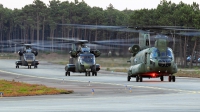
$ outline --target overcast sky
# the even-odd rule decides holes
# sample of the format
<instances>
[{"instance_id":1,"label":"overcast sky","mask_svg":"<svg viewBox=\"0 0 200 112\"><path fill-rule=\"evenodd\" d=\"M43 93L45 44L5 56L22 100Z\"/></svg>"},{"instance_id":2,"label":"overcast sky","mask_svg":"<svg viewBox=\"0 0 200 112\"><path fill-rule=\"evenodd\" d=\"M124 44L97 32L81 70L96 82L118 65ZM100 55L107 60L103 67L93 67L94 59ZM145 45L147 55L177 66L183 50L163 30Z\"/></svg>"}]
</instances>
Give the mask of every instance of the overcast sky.
<instances>
[{"instance_id":1,"label":"overcast sky","mask_svg":"<svg viewBox=\"0 0 200 112\"><path fill-rule=\"evenodd\" d=\"M84 0L86 3L92 7L94 6L101 7L104 9L111 3L114 7L114 8L119 10L123 10L127 8L128 9L133 9L131 10L146 8L150 9L152 8L156 8L157 6L160 2L160 0ZM3 6L12 9L16 8L20 9L26 5L29 4L33 3L34 0L0 0L0 4L3 4ZM177 4L181 1L185 2L183 3L192 4L194 2L200 4L200 0L171 0L173 2ZM40 0L42 1L46 4L50 3L49 2L49 0ZM67 1L65 0L59 0L62 1ZM67 0L70 1L75 1L73 0ZM170 0L166 0L169 1L171 1ZM83 0L78 0L81 1Z\"/></svg>"}]
</instances>

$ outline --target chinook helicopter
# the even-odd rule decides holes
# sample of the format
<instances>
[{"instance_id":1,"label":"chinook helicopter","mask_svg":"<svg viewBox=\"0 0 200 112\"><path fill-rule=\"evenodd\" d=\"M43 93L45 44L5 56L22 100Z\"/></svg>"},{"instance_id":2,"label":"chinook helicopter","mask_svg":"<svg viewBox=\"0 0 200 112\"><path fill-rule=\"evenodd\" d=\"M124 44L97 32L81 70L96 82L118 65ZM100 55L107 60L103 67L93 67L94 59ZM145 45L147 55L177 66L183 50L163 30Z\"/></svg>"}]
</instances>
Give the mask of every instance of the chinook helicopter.
<instances>
[{"instance_id":1,"label":"chinook helicopter","mask_svg":"<svg viewBox=\"0 0 200 112\"><path fill-rule=\"evenodd\" d=\"M35 58L38 54L39 53L35 50L33 50L31 46L33 45L31 44L23 44L23 49L19 50L18 52L19 56L19 60L16 60L15 65L16 63L16 68L19 68L19 66L28 66L28 69L31 69L31 66L34 66L34 68L38 68L39 61L35 59L37 58Z\"/></svg>"},{"instance_id":2,"label":"chinook helicopter","mask_svg":"<svg viewBox=\"0 0 200 112\"><path fill-rule=\"evenodd\" d=\"M174 73L178 72L177 71L177 66L175 62L174 61L174 55L172 49L168 47L168 43L167 38L169 37L162 35L158 35L154 38L156 38L155 45L154 47L151 46L150 41L150 34L148 33L140 32L139 35L139 45L134 45L127 50L131 53L132 53L132 56L128 62L132 63L128 71L127 81L130 81L131 78L134 77L136 78L136 82L140 81L141 83L143 80L143 78L155 78L160 77L160 81L164 81L164 76L168 76L168 81L171 82L171 81L175 82L175 77Z\"/></svg>"},{"instance_id":3,"label":"chinook helicopter","mask_svg":"<svg viewBox=\"0 0 200 112\"><path fill-rule=\"evenodd\" d=\"M88 40L74 40L63 38L55 38L53 39L64 40L68 41L68 43L72 44L72 49L69 53L70 55L69 62L70 63L65 66L65 76L70 76L70 72L85 73L85 76L90 76L92 72L92 76L97 76L97 73L100 69L100 65L98 64L96 64L95 58L100 56L101 54L102 53L98 50L92 50L86 45L88 42Z\"/></svg>"},{"instance_id":4,"label":"chinook helicopter","mask_svg":"<svg viewBox=\"0 0 200 112\"><path fill-rule=\"evenodd\" d=\"M140 81L141 83L143 80L143 78L156 78L160 77L160 81L164 81L164 76L168 76L168 81L171 82L171 81L175 82L176 78L174 74L177 73L178 67L177 69L177 65L175 62L174 54L172 49L168 46L168 36L160 34L155 35L155 41L154 46L151 46L150 41L151 40L150 35L150 30L152 30L162 32L159 30L166 30L171 31L169 30L178 31L186 31L189 33L176 33L179 35L187 35L191 33L187 31L192 31L192 32L197 31L199 31L195 29L191 27L192 28L187 28L180 26L147 26L145 27L137 27L134 29L139 30L143 30L139 32L139 45L132 45L134 46L128 48L128 51L133 54L132 55L129 61L131 64L128 71L127 81L130 81L131 78L134 77L136 78L136 82Z\"/></svg>"}]
</instances>

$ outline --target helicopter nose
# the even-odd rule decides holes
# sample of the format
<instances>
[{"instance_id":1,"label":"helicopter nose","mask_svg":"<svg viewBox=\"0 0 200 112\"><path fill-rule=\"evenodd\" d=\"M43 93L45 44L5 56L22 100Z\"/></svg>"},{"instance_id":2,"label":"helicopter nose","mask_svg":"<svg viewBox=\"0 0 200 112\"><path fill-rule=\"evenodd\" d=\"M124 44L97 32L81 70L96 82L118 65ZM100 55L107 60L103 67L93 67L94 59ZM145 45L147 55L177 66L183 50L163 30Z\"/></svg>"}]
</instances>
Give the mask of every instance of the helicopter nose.
<instances>
[{"instance_id":1,"label":"helicopter nose","mask_svg":"<svg viewBox=\"0 0 200 112\"><path fill-rule=\"evenodd\" d=\"M29 59L31 58L27 59L24 61L31 62L35 60L33 59Z\"/></svg>"},{"instance_id":2,"label":"helicopter nose","mask_svg":"<svg viewBox=\"0 0 200 112\"><path fill-rule=\"evenodd\" d=\"M171 61L166 59L162 59L158 61L158 65L161 67L170 67L171 65Z\"/></svg>"},{"instance_id":3,"label":"helicopter nose","mask_svg":"<svg viewBox=\"0 0 200 112\"><path fill-rule=\"evenodd\" d=\"M86 63L82 65L82 69L92 71L94 66L93 64L86 64Z\"/></svg>"},{"instance_id":4,"label":"helicopter nose","mask_svg":"<svg viewBox=\"0 0 200 112\"><path fill-rule=\"evenodd\" d=\"M86 64L86 63L82 66L86 69L88 69L92 66L90 64Z\"/></svg>"},{"instance_id":5,"label":"helicopter nose","mask_svg":"<svg viewBox=\"0 0 200 112\"><path fill-rule=\"evenodd\" d=\"M26 60L27 64L30 66L32 64L32 60Z\"/></svg>"}]
</instances>

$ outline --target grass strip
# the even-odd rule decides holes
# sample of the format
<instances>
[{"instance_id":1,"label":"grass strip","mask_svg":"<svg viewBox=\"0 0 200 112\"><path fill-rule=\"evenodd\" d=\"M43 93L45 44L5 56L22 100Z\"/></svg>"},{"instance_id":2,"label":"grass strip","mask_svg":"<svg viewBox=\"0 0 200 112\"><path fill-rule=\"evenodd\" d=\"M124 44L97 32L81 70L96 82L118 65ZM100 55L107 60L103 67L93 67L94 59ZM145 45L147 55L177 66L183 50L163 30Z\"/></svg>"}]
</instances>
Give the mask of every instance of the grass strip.
<instances>
[{"instance_id":1,"label":"grass strip","mask_svg":"<svg viewBox=\"0 0 200 112\"><path fill-rule=\"evenodd\" d=\"M22 82L17 82L14 80L10 81L4 80L0 80L0 92L2 92L4 97L10 97L27 96L43 95L47 95L64 94L69 94L74 92L71 90L58 89L49 87L44 86L46 85L34 84L29 84Z\"/></svg>"}]
</instances>

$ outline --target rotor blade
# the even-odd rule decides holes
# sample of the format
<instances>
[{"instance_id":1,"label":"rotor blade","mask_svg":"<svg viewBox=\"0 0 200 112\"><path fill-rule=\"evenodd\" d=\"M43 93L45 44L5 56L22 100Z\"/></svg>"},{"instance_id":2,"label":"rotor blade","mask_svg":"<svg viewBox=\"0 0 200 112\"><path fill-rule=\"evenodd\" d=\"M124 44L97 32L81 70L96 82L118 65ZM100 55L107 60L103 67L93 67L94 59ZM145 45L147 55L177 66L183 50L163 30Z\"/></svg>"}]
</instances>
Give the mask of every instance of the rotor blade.
<instances>
[{"instance_id":1,"label":"rotor blade","mask_svg":"<svg viewBox=\"0 0 200 112\"><path fill-rule=\"evenodd\" d=\"M63 40L71 42L73 42L77 40L79 40L79 38L75 37L49 37L50 39L59 40Z\"/></svg>"},{"instance_id":2,"label":"rotor blade","mask_svg":"<svg viewBox=\"0 0 200 112\"><path fill-rule=\"evenodd\" d=\"M163 30L168 29L168 30L172 29L170 30L179 29L196 29L192 27L176 26L136 26L134 27L128 27L131 28L137 29L140 30L138 29L143 30L152 30L150 29L155 30L160 30L165 29Z\"/></svg>"},{"instance_id":3,"label":"rotor blade","mask_svg":"<svg viewBox=\"0 0 200 112\"><path fill-rule=\"evenodd\" d=\"M112 46L105 46L93 44L87 44L90 48L91 49L120 49L120 48Z\"/></svg>"},{"instance_id":4,"label":"rotor blade","mask_svg":"<svg viewBox=\"0 0 200 112\"><path fill-rule=\"evenodd\" d=\"M176 34L179 34L177 35L186 36L200 36L200 32L181 32Z\"/></svg>"},{"instance_id":5,"label":"rotor blade","mask_svg":"<svg viewBox=\"0 0 200 112\"><path fill-rule=\"evenodd\" d=\"M57 24L59 25L66 26L70 26L81 29L85 29L98 30L96 29L103 30L117 31L126 32L141 32L141 30L136 30L132 28L130 28L126 26L113 26L99 25L89 25L75 24Z\"/></svg>"},{"instance_id":6,"label":"rotor blade","mask_svg":"<svg viewBox=\"0 0 200 112\"><path fill-rule=\"evenodd\" d=\"M123 43L134 42L139 39L133 39L135 38L131 39L113 39L105 40L93 41L91 42L104 43Z\"/></svg>"},{"instance_id":7,"label":"rotor blade","mask_svg":"<svg viewBox=\"0 0 200 112\"><path fill-rule=\"evenodd\" d=\"M127 26L113 26L99 25L89 25L75 24L57 24L59 25L70 26L79 27L92 28L106 29L106 28L110 29L113 28L111 29L115 28L116 29L127 28Z\"/></svg>"}]
</instances>

